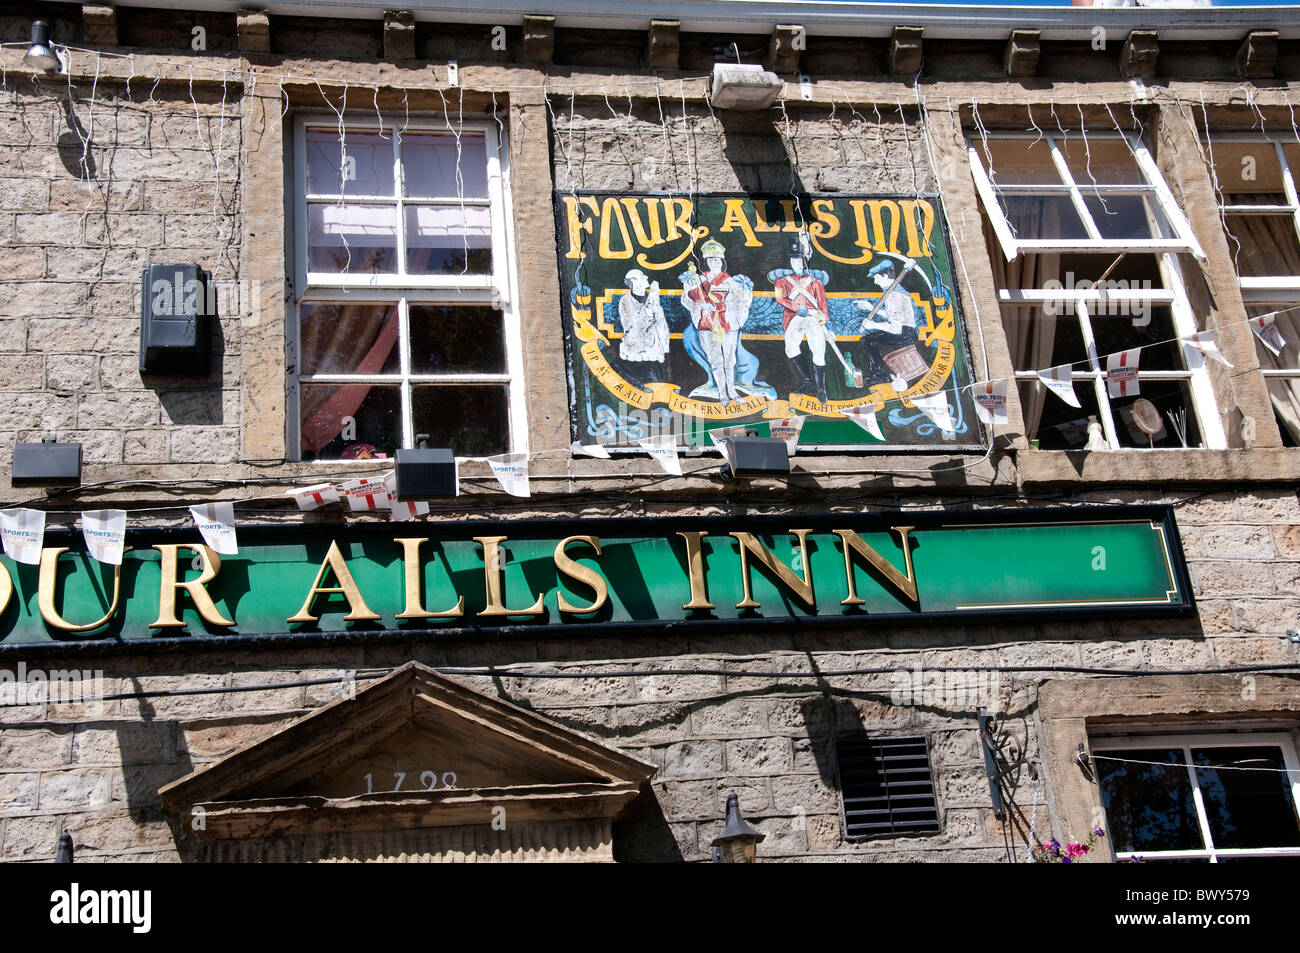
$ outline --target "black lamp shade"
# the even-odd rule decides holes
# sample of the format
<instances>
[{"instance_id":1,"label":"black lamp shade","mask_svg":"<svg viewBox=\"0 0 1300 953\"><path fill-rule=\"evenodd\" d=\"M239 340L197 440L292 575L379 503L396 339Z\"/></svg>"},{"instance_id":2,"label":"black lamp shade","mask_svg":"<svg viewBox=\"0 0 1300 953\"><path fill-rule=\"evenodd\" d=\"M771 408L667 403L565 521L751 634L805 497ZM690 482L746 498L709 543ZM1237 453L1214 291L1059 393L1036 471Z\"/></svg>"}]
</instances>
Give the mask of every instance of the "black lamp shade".
<instances>
[{"instance_id":1,"label":"black lamp shade","mask_svg":"<svg viewBox=\"0 0 1300 953\"><path fill-rule=\"evenodd\" d=\"M790 471L789 457L785 441L778 438L752 437L731 437L726 440L726 455L730 469L735 477L746 477L772 475L788 475Z\"/></svg>"},{"instance_id":2,"label":"black lamp shade","mask_svg":"<svg viewBox=\"0 0 1300 953\"><path fill-rule=\"evenodd\" d=\"M11 486L76 486L81 484L82 445L78 443L59 443L49 441L38 443L22 443L15 446L11 479Z\"/></svg>"},{"instance_id":3,"label":"black lamp shade","mask_svg":"<svg viewBox=\"0 0 1300 953\"><path fill-rule=\"evenodd\" d=\"M449 449L400 449L396 451L395 486L397 500L417 500L458 495L458 474L456 461L453 451Z\"/></svg>"}]
</instances>

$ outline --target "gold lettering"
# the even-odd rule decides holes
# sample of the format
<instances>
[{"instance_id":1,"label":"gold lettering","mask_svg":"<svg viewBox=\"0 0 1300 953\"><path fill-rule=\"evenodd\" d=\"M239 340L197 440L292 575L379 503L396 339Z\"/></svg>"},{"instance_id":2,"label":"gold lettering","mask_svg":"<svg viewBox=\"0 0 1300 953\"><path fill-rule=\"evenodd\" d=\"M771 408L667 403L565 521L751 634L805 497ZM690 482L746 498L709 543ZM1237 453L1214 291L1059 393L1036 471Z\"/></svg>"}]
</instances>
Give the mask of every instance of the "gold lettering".
<instances>
[{"instance_id":1,"label":"gold lettering","mask_svg":"<svg viewBox=\"0 0 1300 953\"><path fill-rule=\"evenodd\" d=\"M768 233L781 231L781 226L778 224L774 225L769 223L767 219L767 200L753 200L752 204L754 208L756 223L754 231Z\"/></svg>"},{"instance_id":2,"label":"gold lettering","mask_svg":"<svg viewBox=\"0 0 1300 953\"><path fill-rule=\"evenodd\" d=\"M715 605L708 601L707 583L701 542L706 533L698 531L676 533L686 541L687 563L691 592L691 601L683 605L682 609L714 609Z\"/></svg>"},{"instance_id":3,"label":"gold lettering","mask_svg":"<svg viewBox=\"0 0 1300 953\"><path fill-rule=\"evenodd\" d=\"M590 206L593 215L599 216L599 207L593 198L583 197L580 201L573 195L563 197L568 225L569 247L566 257L570 259L580 259L585 257L582 247L582 233L593 234L593 222L589 219L583 220L580 216L579 204Z\"/></svg>"},{"instance_id":4,"label":"gold lettering","mask_svg":"<svg viewBox=\"0 0 1300 953\"><path fill-rule=\"evenodd\" d=\"M910 598L914 603L918 601L918 591L913 568L913 562L908 533L916 527L910 526L890 527L892 532L899 534L904 554L906 576L901 573L875 549L864 542L856 532L848 530L832 530L844 541L844 554L846 574L849 596L842 601L841 605L863 605L865 600L858 598L851 559L851 552L855 552L862 556L875 568L902 594Z\"/></svg>"},{"instance_id":5,"label":"gold lettering","mask_svg":"<svg viewBox=\"0 0 1300 953\"><path fill-rule=\"evenodd\" d=\"M332 541L300 611L286 620L290 623L305 623L318 621L318 617L311 614L310 610L315 597L321 593L342 593L349 606L349 613L343 617L345 621L371 621L380 619L379 615L371 611L365 602L355 581L342 556L336 541ZM332 587L321 586L326 570L332 570L339 585Z\"/></svg>"},{"instance_id":6,"label":"gold lettering","mask_svg":"<svg viewBox=\"0 0 1300 953\"><path fill-rule=\"evenodd\" d=\"M419 558L419 548L421 544L428 542L428 538L397 538L396 542L401 545L403 552L405 606L403 611L396 615L396 619L413 619L443 617L459 617L463 615L464 597L459 595L457 603L452 609L438 612L427 611L423 607L421 597L421 576Z\"/></svg>"},{"instance_id":7,"label":"gold lettering","mask_svg":"<svg viewBox=\"0 0 1300 953\"><path fill-rule=\"evenodd\" d=\"M198 544L164 544L152 546L160 553L160 567L161 575L158 620L149 628L184 628L186 623L178 617L176 605L177 590L182 589L188 592L196 610L204 621L214 626L234 626L234 622L222 616L205 587L219 573L221 565L220 556L206 545ZM178 550L182 548L198 553L202 562L202 571L197 579L186 581L179 579Z\"/></svg>"},{"instance_id":8,"label":"gold lettering","mask_svg":"<svg viewBox=\"0 0 1300 953\"><path fill-rule=\"evenodd\" d=\"M724 200L725 206L724 219L720 227L720 232L729 232L739 228L746 238L745 247L761 247L762 243L756 236L753 228L744 213L744 199L738 198Z\"/></svg>"},{"instance_id":9,"label":"gold lettering","mask_svg":"<svg viewBox=\"0 0 1300 953\"><path fill-rule=\"evenodd\" d=\"M797 209L797 202L793 199L783 199L781 202L784 220L783 231L798 233L801 229L801 223L802 217Z\"/></svg>"},{"instance_id":10,"label":"gold lettering","mask_svg":"<svg viewBox=\"0 0 1300 953\"><path fill-rule=\"evenodd\" d=\"M906 200L899 203L902 213L908 241L908 249L906 253L910 258L930 257L931 237L935 222L935 213L932 204L925 200ZM917 213L919 209L921 215L924 238L918 233Z\"/></svg>"},{"instance_id":11,"label":"gold lettering","mask_svg":"<svg viewBox=\"0 0 1300 953\"><path fill-rule=\"evenodd\" d=\"M789 531L799 539L800 563L804 568L802 578L779 560L751 533L730 533L740 544L741 570L744 592L744 600L737 604L737 608L760 608L760 604L752 598L749 562L750 555L769 570L810 608L815 607L811 572L808 565L806 538L809 528Z\"/></svg>"},{"instance_id":12,"label":"gold lettering","mask_svg":"<svg viewBox=\"0 0 1300 953\"><path fill-rule=\"evenodd\" d=\"M483 545L486 603L486 608L477 614L481 616L540 615L543 611L544 599L542 594L537 595L536 600L532 606L526 609L510 609L504 605L504 594L502 560L499 555L499 544L507 540L506 536L474 537L475 541Z\"/></svg>"},{"instance_id":13,"label":"gold lettering","mask_svg":"<svg viewBox=\"0 0 1300 953\"><path fill-rule=\"evenodd\" d=\"M644 248L652 248L664 242L663 235L657 210L658 202L652 199L646 201L649 230L648 235L638 208L641 200L629 197L620 199L627 212L627 218L638 243Z\"/></svg>"},{"instance_id":14,"label":"gold lettering","mask_svg":"<svg viewBox=\"0 0 1300 953\"><path fill-rule=\"evenodd\" d=\"M6 567L0 562L0 613L2 615L7 608L13 593L13 581Z\"/></svg>"},{"instance_id":15,"label":"gold lettering","mask_svg":"<svg viewBox=\"0 0 1300 953\"><path fill-rule=\"evenodd\" d=\"M626 221L624 217L622 207L617 199L610 197L605 199L601 209L601 225L599 241L599 256L603 259L617 260L632 258L634 251ZM614 225L617 225L623 249L616 251L610 246L611 230Z\"/></svg>"},{"instance_id":16,"label":"gold lettering","mask_svg":"<svg viewBox=\"0 0 1300 953\"><path fill-rule=\"evenodd\" d=\"M664 208L668 231L666 239L673 242L680 235L687 237L692 237L691 217L693 213L693 204L689 199L675 198L665 198L661 200Z\"/></svg>"},{"instance_id":17,"label":"gold lettering","mask_svg":"<svg viewBox=\"0 0 1300 953\"><path fill-rule=\"evenodd\" d=\"M554 553L554 559L557 570L567 576L588 586L593 590L594 598L592 604L584 607L571 604L566 598L563 591L557 589L557 597L558 607L561 612L576 613L593 613L604 607L608 600L607 582L600 573L575 561L565 553L566 547L573 542L582 542L592 547L597 555L601 555L601 547L599 539L593 536L576 535L567 537L556 546Z\"/></svg>"},{"instance_id":18,"label":"gold lettering","mask_svg":"<svg viewBox=\"0 0 1300 953\"><path fill-rule=\"evenodd\" d=\"M93 630L107 623L115 613L119 604L121 568L120 564L114 567L114 586L112 603L103 617L87 625L75 625L66 621L56 608L57 598L57 572L59 556L68 551L68 547L42 548L38 576L38 607L41 615L47 624L62 631L81 632ZM131 548L125 547L123 553L129 552Z\"/></svg>"}]
</instances>

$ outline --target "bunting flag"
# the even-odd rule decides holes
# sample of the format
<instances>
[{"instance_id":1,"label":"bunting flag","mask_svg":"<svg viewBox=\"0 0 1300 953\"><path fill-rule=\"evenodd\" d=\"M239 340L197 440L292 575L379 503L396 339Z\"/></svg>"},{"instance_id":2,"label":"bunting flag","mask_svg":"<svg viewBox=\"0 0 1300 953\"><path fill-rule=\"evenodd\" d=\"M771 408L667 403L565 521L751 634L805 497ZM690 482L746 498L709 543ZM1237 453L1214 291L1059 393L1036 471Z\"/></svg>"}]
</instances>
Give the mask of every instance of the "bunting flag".
<instances>
[{"instance_id":1,"label":"bunting flag","mask_svg":"<svg viewBox=\"0 0 1300 953\"><path fill-rule=\"evenodd\" d=\"M1264 346L1269 349L1274 356L1280 356L1282 350L1286 347L1286 343L1276 325L1276 312L1251 318L1247 321L1252 330Z\"/></svg>"},{"instance_id":2,"label":"bunting flag","mask_svg":"<svg viewBox=\"0 0 1300 953\"><path fill-rule=\"evenodd\" d=\"M391 471L384 478L384 486L390 497L389 504L392 519L396 521L404 521L428 514L430 510L429 503L425 501L399 501L396 496L396 477L395 472Z\"/></svg>"},{"instance_id":3,"label":"bunting flag","mask_svg":"<svg viewBox=\"0 0 1300 953\"><path fill-rule=\"evenodd\" d=\"M638 444L651 455L665 472L674 476L683 476L677 453L676 435L669 433L665 433L652 437L638 440Z\"/></svg>"},{"instance_id":4,"label":"bunting flag","mask_svg":"<svg viewBox=\"0 0 1300 953\"><path fill-rule=\"evenodd\" d=\"M207 546L217 553L224 555L234 555L238 553L233 504L229 502L215 502L188 507L191 515Z\"/></svg>"},{"instance_id":5,"label":"bunting flag","mask_svg":"<svg viewBox=\"0 0 1300 953\"><path fill-rule=\"evenodd\" d=\"M1106 374L1108 394L1111 398L1133 396L1140 393L1138 369L1141 347L1108 354L1106 360Z\"/></svg>"},{"instance_id":6,"label":"bunting flag","mask_svg":"<svg viewBox=\"0 0 1300 953\"><path fill-rule=\"evenodd\" d=\"M323 483L289 491L285 494L293 496L300 510L305 511L312 511L326 504L339 502L340 498L337 490L332 484Z\"/></svg>"},{"instance_id":7,"label":"bunting flag","mask_svg":"<svg viewBox=\"0 0 1300 953\"><path fill-rule=\"evenodd\" d=\"M853 421L877 439L883 442L885 438L879 424L874 408L862 405L843 409L841 413Z\"/></svg>"},{"instance_id":8,"label":"bunting flag","mask_svg":"<svg viewBox=\"0 0 1300 953\"><path fill-rule=\"evenodd\" d=\"M28 508L14 508L0 511L0 537L4 553L17 562L35 565L40 563L45 522L45 512Z\"/></svg>"},{"instance_id":9,"label":"bunting flag","mask_svg":"<svg viewBox=\"0 0 1300 953\"><path fill-rule=\"evenodd\" d=\"M1052 392L1069 405L1076 408L1082 408L1074 390L1072 376L1072 365L1061 365L1037 372L1038 379Z\"/></svg>"},{"instance_id":10,"label":"bunting flag","mask_svg":"<svg viewBox=\"0 0 1300 953\"><path fill-rule=\"evenodd\" d=\"M715 449L726 456L726 440L732 437L745 437L750 429L744 425L717 428L707 431Z\"/></svg>"},{"instance_id":11,"label":"bunting flag","mask_svg":"<svg viewBox=\"0 0 1300 953\"><path fill-rule=\"evenodd\" d=\"M605 447L599 444L582 444L575 441L571 443L571 452L575 455L583 455L595 458L604 459L610 459L610 453Z\"/></svg>"},{"instance_id":12,"label":"bunting flag","mask_svg":"<svg viewBox=\"0 0 1300 953\"><path fill-rule=\"evenodd\" d=\"M795 416L772 421L770 427L770 432L772 437L781 439L785 442L788 456L793 457L796 453L799 438L805 418L804 416Z\"/></svg>"},{"instance_id":13,"label":"bunting flag","mask_svg":"<svg viewBox=\"0 0 1300 953\"><path fill-rule=\"evenodd\" d=\"M527 453L509 453L486 458L487 461L503 490L510 495L518 497L530 497L528 458Z\"/></svg>"},{"instance_id":14,"label":"bunting flag","mask_svg":"<svg viewBox=\"0 0 1300 953\"><path fill-rule=\"evenodd\" d=\"M121 566L124 544L126 514L124 510L108 509L82 512L81 519L84 540L91 556L100 562Z\"/></svg>"},{"instance_id":15,"label":"bunting flag","mask_svg":"<svg viewBox=\"0 0 1300 953\"><path fill-rule=\"evenodd\" d=\"M1190 348L1201 352L1206 356L1223 364L1228 367L1234 367L1220 351L1211 331L1205 331L1179 339L1185 349Z\"/></svg>"},{"instance_id":16,"label":"bunting flag","mask_svg":"<svg viewBox=\"0 0 1300 953\"><path fill-rule=\"evenodd\" d=\"M382 478L361 478L341 484L339 488L345 495L351 511L371 511L389 507L390 497Z\"/></svg>"},{"instance_id":17,"label":"bunting flag","mask_svg":"<svg viewBox=\"0 0 1300 953\"><path fill-rule=\"evenodd\" d=\"M992 425L1004 425L1008 423L1007 408L1007 380L1001 379L976 383L973 393L977 415L982 422Z\"/></svg>"},{"instance_id":18,"label":"bunting flag","mask_svg":"<svg viewBox=\"0 0 1300 953\"><path fill-rule=\"evenodd\" d=\"M921 396L913 396L911 400L914 406L921 410L943 433L951 435L955 433L955 427L945 392Z\"/></svg>"}]
</instances>

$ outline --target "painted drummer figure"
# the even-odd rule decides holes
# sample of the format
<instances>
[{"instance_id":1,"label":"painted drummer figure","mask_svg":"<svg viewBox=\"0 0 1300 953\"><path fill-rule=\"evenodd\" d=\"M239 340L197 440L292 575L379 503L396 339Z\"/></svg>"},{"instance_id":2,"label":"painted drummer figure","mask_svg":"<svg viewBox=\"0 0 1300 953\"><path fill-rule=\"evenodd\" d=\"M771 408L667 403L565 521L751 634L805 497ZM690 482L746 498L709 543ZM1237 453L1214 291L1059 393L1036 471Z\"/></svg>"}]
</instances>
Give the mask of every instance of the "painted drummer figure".
<instances>
[{"instance_id":1,"label":"painted drummer figure","mask_svg":"<svg viewBox=\"0 0 1300 953\"><path fill-rule=\"evenodd\" d=\"M693 269L681 275L683 290L682 301L696 330L717 387L719 403L725 404L742 401L736 387L737 348L741 329L748 320L752 299L753 281L745 276L731 276L726 272L725 249L718 241L711 239L699 247L707 270L702 276Z\"/></svg>"}]
</instances>

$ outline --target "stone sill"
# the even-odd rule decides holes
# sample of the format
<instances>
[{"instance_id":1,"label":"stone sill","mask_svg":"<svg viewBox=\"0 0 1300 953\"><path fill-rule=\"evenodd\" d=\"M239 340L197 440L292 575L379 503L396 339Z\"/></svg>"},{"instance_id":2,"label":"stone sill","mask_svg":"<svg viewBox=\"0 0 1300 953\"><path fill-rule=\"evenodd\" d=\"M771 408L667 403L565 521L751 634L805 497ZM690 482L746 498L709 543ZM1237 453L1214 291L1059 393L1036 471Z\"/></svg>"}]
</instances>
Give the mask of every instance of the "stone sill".
<instances>
[{"instance_id":1,"label":"stone sill","mask_svg":"<svg viewBox=\"0 0 1300 953\"><path fill-rule=\"evenodd\" d=\"M1300 483L1300 448L1257 448L1237 450L1171 450L1063 451L1018 450L1016 460L1023 484L1053 485L1068 484L1155 484L1161 486L1210 482L1243 483Z\"/></svg>"}]
</instances>

